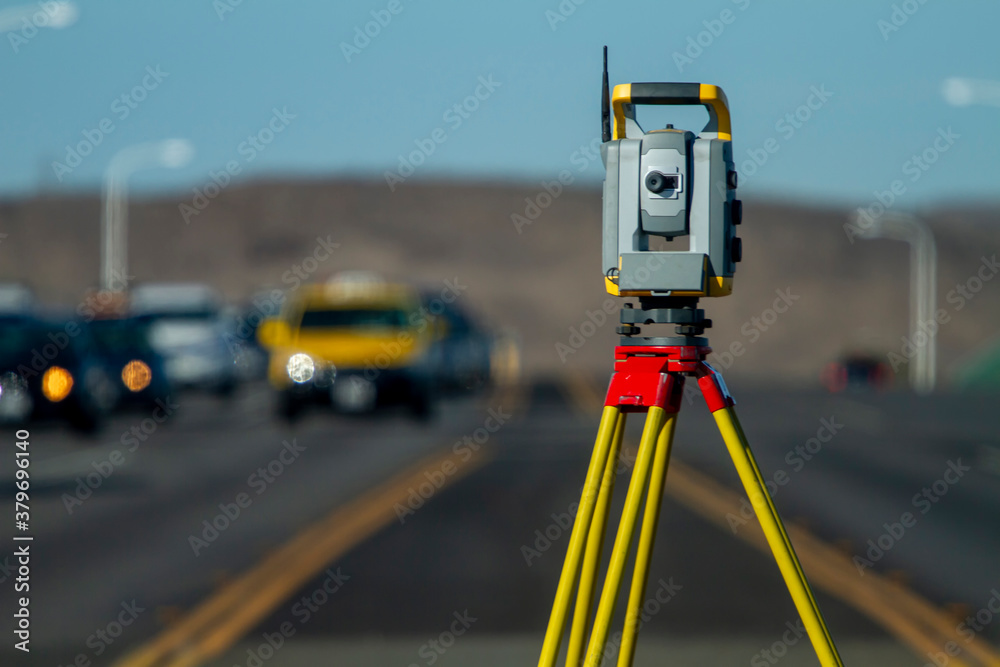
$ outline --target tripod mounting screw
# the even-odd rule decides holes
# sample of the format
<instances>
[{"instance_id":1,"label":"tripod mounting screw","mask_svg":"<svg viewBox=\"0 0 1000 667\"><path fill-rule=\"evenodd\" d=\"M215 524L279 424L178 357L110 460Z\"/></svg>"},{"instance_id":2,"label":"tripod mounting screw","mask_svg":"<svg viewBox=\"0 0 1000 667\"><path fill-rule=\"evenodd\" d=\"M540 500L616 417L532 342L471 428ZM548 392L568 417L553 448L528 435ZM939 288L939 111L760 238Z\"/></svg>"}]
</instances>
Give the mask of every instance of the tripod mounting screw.
<instances>
[{"instance_id":1,"label":"tripod mounting screw","mask_svg":"<svg viewBox=\"0 0 1000 667\"><path fill-rule=\"evenodd\" d=\"M620 335L630 336L638 334L640 331L640 327L628 324L627 324L617 327L616 328L616 333Z\"/></svg>"}]
</instances>

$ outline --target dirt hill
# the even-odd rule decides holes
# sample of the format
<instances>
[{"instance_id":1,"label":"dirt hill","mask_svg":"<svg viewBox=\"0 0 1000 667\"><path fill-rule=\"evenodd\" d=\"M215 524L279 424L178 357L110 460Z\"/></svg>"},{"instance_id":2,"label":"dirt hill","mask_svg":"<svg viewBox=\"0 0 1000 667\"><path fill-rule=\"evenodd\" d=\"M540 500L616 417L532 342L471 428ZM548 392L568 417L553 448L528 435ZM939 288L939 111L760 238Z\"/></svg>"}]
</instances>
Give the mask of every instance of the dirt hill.
<instances>
[{"instance_id":1,"label":"dirt hill","mask_svg":"<svg viewBox=\"0 0 1000 667\"><path fill-rule=\"evenodd\" d=\"M494 325L518 331L528 372L547 375L570 369L606 374L610 367L616 312L601 323L606 296L599 269L600 189L571 188L548 200L541 185L429 182L400 185L392 193L382 181L331 180L319 182L266 182L229 186L211 198L197 199L191 191L172 197L133 201L130 210L130 270L137 281L186 280L212 283L237 302L262 289L292 289L305 273L318 280L345 269L375 270L441 290L457 283L463 301ZM717 353L740 341L741 356L716 360L730 375L814 383L823 364L849 349L867 349L883 355L901 351L907 330L909 258L906 244L886 241L850 241L843 227L848 211L747 200L742 230L745 260L739 265L734 296L703 302L716 326L709 333ZM98 278L100 200L97 196L45 196L0 203L0 280L26 281L47 302L73 306ZM938 305L950 317L939 333L939 368L943 377L1000 333L1000 280L988 281L970 298L956 297L955 286L972 280L999 248L996 211L950 209L925 213L937 236L939 259ZM516 228L511 214L535 216L530 224ZM330 243L340 244L324 261ZM530 211L531 201L546 206ZM993 267L981 271L992 278Z\"/></svg>"}]
</instances>

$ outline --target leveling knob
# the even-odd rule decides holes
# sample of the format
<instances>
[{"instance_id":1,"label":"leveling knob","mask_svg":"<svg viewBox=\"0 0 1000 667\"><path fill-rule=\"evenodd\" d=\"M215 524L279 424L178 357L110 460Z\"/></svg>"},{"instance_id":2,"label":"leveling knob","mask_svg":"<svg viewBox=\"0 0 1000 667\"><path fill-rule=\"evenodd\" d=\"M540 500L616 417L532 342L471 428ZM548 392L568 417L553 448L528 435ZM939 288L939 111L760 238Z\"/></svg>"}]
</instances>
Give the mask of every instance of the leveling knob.
<instances>
[{"instance_id":1,"label":"leveling knob","mask_svg":"<svg viewBox=\"0 0 1000 667\"><path fill-rule=\"evenodd\" d=\"M742 240L738 237L734 237L731 242L731 255L733 263L742 261Z\"/></svg>"}]
</instances>

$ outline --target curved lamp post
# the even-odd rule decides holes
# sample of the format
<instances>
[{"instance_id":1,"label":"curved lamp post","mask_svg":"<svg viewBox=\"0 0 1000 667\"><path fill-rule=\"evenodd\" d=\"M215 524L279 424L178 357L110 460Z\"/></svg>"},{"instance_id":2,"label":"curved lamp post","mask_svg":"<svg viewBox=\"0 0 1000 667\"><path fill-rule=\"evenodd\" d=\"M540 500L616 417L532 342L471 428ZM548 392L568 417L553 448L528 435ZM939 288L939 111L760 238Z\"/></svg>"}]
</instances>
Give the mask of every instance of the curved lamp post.
<instances>
[{"instance_id":1,"label":"curved lamp post","mask_svg":"<svg viewBox=\"0 0 1000 667\"><path fill-rule=\"evenodd\" d=\"M943 82L941 92L946 102L951 105L961 107L976 104L1000 107L1000 81L985 80L960 77L950 77Z\"/></svg>"},{"instance_id":2,"label":"curved lamp post","mask_svg":"<svg viewBox=\"0 0 1000 667\"><path fill-rule=\"evenodd\" d=\"M126 147L114 155L105 171L102 197L101 290L116 292L123 291L127 288L127 245L128 177L135 171L154 168L179 168L188 163L195 153L190 141L182 139L169 139L162 141L138 144Z\"/></svg>"},{"instance_id":3,"label":"curved lamp post","mask_svg":"<svg viewBox=\"0 0 1000 667\"><path fill-rule=\"evenodd\" d=\"M30 24L40 28L63 29L75 23L80 12L72 1L55 1L46 5L36 4L14 6L0 10L0 32L10 32L23 29L26 21ZM33 20L40 13L46 17L45 22Z\"/></svg>"},{"instance_id":4,"label":"curved lamp post","mask_svg":"<svg viewBox=\"0 0 1000 667\"><path fill-rule=\"evenodd\" d=\"M882 215L864 222L854 219L860 238L872 239L881 238L908 242L910 246L910 337L911 345L917 338L917 334L924 327L928 344L917 347L915 354L908 364L910 384L917 393L926 394L934 390L936 383L936 328L927 326L936 316L936 278L937 260L935 239L929 227L923 220L911 215L893 211L887 211Z\"/></svg>"}]
</instances>

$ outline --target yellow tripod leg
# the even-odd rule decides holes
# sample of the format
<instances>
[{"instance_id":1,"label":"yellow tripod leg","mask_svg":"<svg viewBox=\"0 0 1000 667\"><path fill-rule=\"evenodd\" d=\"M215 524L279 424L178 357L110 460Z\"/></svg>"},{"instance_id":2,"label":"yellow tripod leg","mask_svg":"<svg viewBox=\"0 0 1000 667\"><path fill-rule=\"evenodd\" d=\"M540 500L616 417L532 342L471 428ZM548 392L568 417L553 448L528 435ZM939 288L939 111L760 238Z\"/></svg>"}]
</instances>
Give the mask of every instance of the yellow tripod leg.
<instances>
[{"instance_id":1,"label":"yellow tripod leg","mask_svg":"<svg viewBox=\"0 0 1000 667\"><path fill-rule=\"evenodd\" d=\"M774 556L820 662L823 667L844 667L841 659L813 595L790 540L765 485L764 480L733 408L725 407L712 412Z\"/></svg>"},{"instance_id":2,"label":"yellow tripod leg","mask_svg":"<svg viewBox=\"0 0 1000 667\"><path fill-rule=\"evenodd\" d=\"M619 413L611 451L606 464L594 515L590 527L586 544L584 557L566 657L566 665L579 665L584 645L604 539L611 500L613 493L618 461L626 420L626 413Z\"/></svg>"},{"instance_id":3,"label":"yellow tripod leg","mask_svg":"<svg viewBox=\"0 0 1000 667\"><path fill-rule=\"evenodd\" d=\"M638 512L646 486L654 450L667 414L662 407L650 407L648 412L641 440L636 464L633 471L625 501L625 505L619 526L600 599L592 633L589 641L585 664L589 667L597 667L601 662L617 597L621 586L622 576L638 517Z\"/></svg>"},{"instance_id":4,"label":"yellow tripod leg","mask_svg":"<svg viewBox=\"0 0 1000 667\"><path fill-rule=\"evenodd\" d=\"M669 413L658 437L650 478L634 570L626 612L618 662L618 667L627 667L632 666L644 595L648 580L649 567L659 518L677 414Z\"/></svg>"},{"instance_id":5,"label":"yellow tripod leg","mask_svg":"<svg viewBox=\"0 0 1000 667\"><path fill-rule=\"evenodd\" d=\"M569 545L560 578L539 662L539 667L554 667L564 629L572 592L580 566L586 539L597 500L602 476L605 470L619 420L620 409L606 405L603 412L580 503L571 533Z\"/></svg>"}]
</instances>

